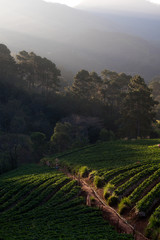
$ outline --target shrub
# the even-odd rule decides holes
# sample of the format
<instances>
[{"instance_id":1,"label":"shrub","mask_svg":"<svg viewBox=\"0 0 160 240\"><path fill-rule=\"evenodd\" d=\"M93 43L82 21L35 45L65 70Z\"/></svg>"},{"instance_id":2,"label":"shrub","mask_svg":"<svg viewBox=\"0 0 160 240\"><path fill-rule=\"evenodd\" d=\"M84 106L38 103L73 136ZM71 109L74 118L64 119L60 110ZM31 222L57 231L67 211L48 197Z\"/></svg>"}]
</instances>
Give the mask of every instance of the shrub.
<instances>
[{"instance_id":1,"label":"shrub","mask_svg":"<svg viewBox=\"0 0 160 240\"><path fill-rule=\"evenodd\" d=\"M112 184L108 183L104 188L104 193L103 194L105 199L107 199L113 192L115 188L116 187Z\"/></svg>"},{"instance_id":2,"label":"shrub","mask_svg":"<svg viewBox=\"0 0 160 240\"><path fill-rule=\"evenodd\" d=\"M102 177L96 176L95 177L93 182L94 186L97 186L95 187L100 188L104 186L104 179Z\"/></svg>"},{"instance_id":3,"label":"shrub","mask_svg":"<svg viewBox=\"0 0 160 240\"><path fill-rule=\"evenodd\" d=\"M89 170L87 166L84 166L80 168L79 171L80 177L86 178L86 176L87 178L89 174Z\"/></svg>"},{"instance_id":4,"label":"shrub","mask_svg":"<svg viewBox=\"0 0 160 240\"><path fill-rule=\"evenodd\" d=\"M126 197L122 199L118 206L119 213L122 214L127 210L131 208L131 202L129 198Z\"/></svg>"},{"instance_id":5,"label":"shrub","mask_svg":"<svg viewBox=\"0 0 160 240\"><path fill-rule=\"evenodd\" d=\"M94 169L91 173L90 171L89 178L90 180L94 180L95 176L99 173L95 170Z\"/></svg>"},{"instance_id":6,"label":"shrub","mask_svg":"<svg viewBox=\"0 0 160 240\"><path fill-rule=\"evenodd\" d=\"M109 197L107 202L108 204L108 205L112 206L116 206L118 204L119 200L119 199L117 195L113 195Z\"/></svg>"},{"instance_id":7,"label":"shrub","mask_svg":"<svg viewBox=\"0 0 160 240\"><path fill-rule=\"evenodd\" d=\"M156 227L152 228L147 228L145 232L145 234L149 239L156 240L160 239L160 228L154 228Z\"/></svg>"}]
</instances>

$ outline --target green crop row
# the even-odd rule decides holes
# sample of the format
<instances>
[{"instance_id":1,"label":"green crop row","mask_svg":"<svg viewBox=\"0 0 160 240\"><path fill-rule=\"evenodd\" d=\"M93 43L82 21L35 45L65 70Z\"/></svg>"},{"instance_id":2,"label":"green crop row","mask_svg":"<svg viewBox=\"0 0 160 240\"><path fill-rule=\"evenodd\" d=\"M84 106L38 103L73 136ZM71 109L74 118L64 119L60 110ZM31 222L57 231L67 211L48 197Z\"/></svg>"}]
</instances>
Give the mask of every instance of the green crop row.
<instances>
[{"instance_id":1,"label":"green crop row","mask_svg":"<svg viewBox=\"0 0 160 240\"><path fill-rule=\"evenodd\" d=\"M154 206L160 199L160 183L158 183L150 192L139 201L138 201L136 205L136 209L137 213L140 213L138 214L142 215L146 216L151 210Z\"/></svg>"},{"instance_id":2,"label":"green crop row","mask_svg":"<svg viewBox=\"0 0 160 240\"><path fill-rule=\"evenodd\" d=\"M123 196L121 195L125 196L126 192L128 194L134 190L132 189L136 188L134 187L139 184L139 181L141 181L148 176L158 169L158 165L156 165L156 166L145 169L142 171L138 173L134 176L132 177L127 181L116 189L115 192L117 196Z\"/></svg>"},{"instance_id":3,"label":"green crop row","mask_svg":"<svg viewBox=\"0 0 160 240\"><path fill-rule=\"evenodd\" d=\"M115 186L119 184L125 180L126 180L136 174L140 172L149 167L151 167L150 163L149 165L147 164L148 165L144 165L140 167L136 168L134 168L130 170L125 171L125 172L118 175L109 182L111 184L115 185Z\"/></svg>"},{"instance_id":4,"label":"green crop row","mask_svg":"<svg viewBox=\"0 0 160 240\"><path fill-rule=\"evenodd\" d=\"M157 171L153 173L150 177L147 178L134 190L129 197L130 200L132 204L137 202L137 201L142 195L145 190L148 187L160 178L160 169L157 170Z\"/></svg>"},{"instance_id":5,"label":"green crop row","mask_svg":"<svg viewBox=\"0 0 160 240\"><path fill-rule=\"evenodd\" d=\"M111 240L115 239L118 240L133 240L132 236L125 234L119 234L103 219L100 210L85 206L83 197L79 197L80 192L80 187L78 186L76 181L70 180L62 174L59 173L50 169L52 177L45 181L44 173L42 170L42 174L32 175L30 180L25 180L30 182L28 194L23 198L16 199L12 203L18 200L17 204L7 211L4 211L0 216L0 235L3 240L47 240L51 239L58 240ZM36 182L38 177L40 182L42 176L43 182L32 191L31 180ZM23 191L22 187L17 194L17 196ZM4 181L8 181L6 177L0 181ZM11 185L9 191L13 190ZM20 178L18 182L21 182ZM46 176L48 173L47 169ZM23 196L23 193L20 195ZM17 174L18 176L18 169Z\"/></svg>"},{"instance_id":6,"label":"green crop row","mask_svg":"<svg viewBox=\"0 0 160 240\"><path fill-rule=\"evenodd\" d=\"M116 194L119 195L119 191L122 189L124 193L125 188L126 190L126 184L128 185L129 183L129 186L136 177L137 179L137 172L139 177L141 176L140 172L143 172L142 175L142 177L146 168L151 167L151 164L146 164L139 167L131 169L132 170L127 170L127 171L122 173L118 175L110 181L109 182L104 188L104 196L106 199L113 193L114 197L115 196L115 192L116 190L117 192ZM121 184L119 188L116 189L116 184L117 186L120 182ZM134 174L136 176L132 178L131 178ZM126 180L124 184L121 183ZM130 178L130 179L128 182L127 179Z\"/></svg>"},{"instance_id":7,"label":"green crop row","mask_svg":"<svg viewBox=\"0 0 160 240\"><path fill-rule=\"evenodd\" d=\"M49 174L43 175L45 174L41 175L41 178L40 178L36 176L30 177L20 180L17 182L13 184L8 185L2 192L3 192L3 195L1 196L0 203L1 204L7 200L7 199L11 198L17 194L20 190L22 193L21 189L23 189L23 193L26 186L26 190L30 191L30 188L34 189L35 188L42 184L44 182L48 180L53 178L53 175Z\"/></svg>"},{"instance_id":8,"label":"green crop row","mask_svg":"<svg viewBox=\"0 0 160 240\"><path fill-rule=\"evenodd\" d=\"M28 192L32 186L32 188L33 188L39 185L44 181L45 181L42 177L41 179L39 178L28 178L28 179L20 181L19 181L15 184L11 184L4 189L3 188L2 195L0 200L0 204L1 204L10 198L11 198L15 195L20 191L26 187L27 185Z\"/></svg>"},{"instance_id":9,"label":"green crop row","mask_svg":"<svg viewBox=\"0 0 160 240\"><path fill-rule=\"evenodd\" d=\"M7 211L11 212L16 211L17 208L19 212L21 211L21 207L24 208L24 206L26 207L27 203L31 201L35 203L36 199L37 196L39 202L40 198L40 193L43 192L44 192L44 195L47 189L48 191L48 186L52 185L50 184L54 184L56 185L58 180L61 181L61 177L59 176L55 178L52 174L52 178L47 178L45 179L47 180L42 182L42 179L39 179L39 181L37 181L37 187L34 183L34 186L29 184L24 188L16 195L9 200L5 202L5 204L0 207L0 211L1 209L5 210L8 206L12 206L14 203L14 206ZM44 178L43 179L44 181Z\"/></svg>"},{"instance_id":10,"label":"green crop row","mask_svg":"<svg viewBox=\"0 0 160 240\"><path fill-rule=\"evenodd\" d=\"M104 169L108 170L115 169L127 166L131 164L140 165L140 164L158 162L160 161L159 156L159 149L158 145L159 143L159 139L148 140L126 141L114 141L95 144L93 147L88 146L88 148L70 151L70 153L66 153L59 154L49 158L51 162L57 157L62 163L65 162L73 168L77 167L86 166L90 169L97 170Z\"/></svg>"},{"instance_id":11,"label":"green crop row","mask_svg":"<svg viewBox=\"0 0 160 240\"><path fill-rule=\"evenodd\" d=\"M139 199L143 198L144 194L147 194L146 189L149 192L154 186L154 184L155 186L158 180L159 182L160 176L160 169L159 169L152 174L152 175L147 178L136 188L135 189L131 194L127 197L122 198L122 199L119 205L119 212L122 213L127 209L129 209L134 206L134 205ZM148 188L150 189L147 189Z\"/></svg>"},{"instance_id":12,"label":"green crop row","mask_svg":"<svg viewBox=\"0 0 160 240\"><path fill-rule=\"evenodd\" d=\"M157 208L156 208L154 212L151 216L149 220L149 222L147 226L146 233L148 238L149 237L151 239L155 240L159 239L160 229L160 206Z\"/></svg>"},{"instance_id":13,"label":"green crop row","mask_svg":"<svg viewBox=\"0 0 160 240\"><path fill-rule=\"evenodd\" d=\"M113 169L109 171L103 170L102 173L99 169L98 173L100 172L99 176L100 175L101 177L102 175L105 181L106 182L107 182L111 179L115 177L113 176L117 176L117 175L122 173L122 174L127 171L129 171L133 169L139 168L141 166L145 164L143 164L137 163L139 164L135 164L124 166L126 167L121 167L114 169Z\"/></svg>"}]
</instances>

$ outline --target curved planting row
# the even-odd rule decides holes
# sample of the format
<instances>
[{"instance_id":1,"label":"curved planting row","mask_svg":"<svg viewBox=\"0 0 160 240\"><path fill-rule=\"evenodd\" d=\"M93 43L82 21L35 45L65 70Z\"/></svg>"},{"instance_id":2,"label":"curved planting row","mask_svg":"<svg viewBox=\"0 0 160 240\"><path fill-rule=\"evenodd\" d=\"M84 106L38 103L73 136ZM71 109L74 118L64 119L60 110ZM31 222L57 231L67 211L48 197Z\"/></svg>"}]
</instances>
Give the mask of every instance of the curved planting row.
<instances>
[{"instance_id":1,"label":"curved planting row","mask_svg":"<svg viewBox=\"0 0 160 240\"><path fill-rule=\"evenodd\" d=\"M142 166L144 167L144 164L140 163L136 164L134 164L123 167L116 168L106 172L106 170L102 170L104 171L99 175L102 176L103 176L104 180L107 182L114 178L115 177L117 177L117 173L119 175L127 172L133 170Z\"/></svg>"},{"instance_id":2,"label":"curved planting row","mask_svg":"<svg viewBox=\"0 0 160 240\"><path fill-rule=\"evenodd\" d=\"M37 177L38 176L30 177L29 177L24 180L25 179L20 180L17 182L13 184L8 185L5 189L4 187L3 194L1 196L0 200L0 204L2 204L11 198L12 199L14 195L14 197L20 192L22 195L23 197L28 192L42 184L48 180L53 178L53 175L46 174L46 176L43 176L42 174L41 178Z\"/></svg>"},{"instance_id":3,"label":"curved planting row","mask_svg":"<svg viewBox=\"0 0 160 240\"><path fill-rule=\"evenodd\" d=\"M131 194L127 197L122 198L122 199L119 205L119 212L122 213L125 209L129 209L135 205L138 201L139 200L143 198L159 181L160 183L160 169L159 169L152 174L152 175L147 178L140 184L134 190Z\"/></svg>"},{"instance_id":4,"label":"curved planting row","mask_svg":"<svg viewBox=\"0 0 160 240\"><path fill-rule=\"evenodd\" d=\"M120 198L121 198L133 191L136 186L135 186L137 183L140 184L140 181L144 181L142 180L147 177L150 174L158 169L158 165L157 164L151 165L153 164L143 164L145 165L135 168L133 168L129 170L128 171L126 167L126 171L122 173L118 174L118 175L108 182L104 189L104 197L107 198L111 195L113 194L114 196L117 195L119 199Z\"/></svg>"},{"instance_id":5,"label":"curved planting row","mask_svg":"<svg viewBox=\"0 0 160 240\"><path fill-rule=\"evenodd\" d=\"M160 239L160 167L159 160L155 165L155 160L152 164L146 164L137 168L132 169L128 171L125 171L119 174L111 180L109 182L104 189L104 194L107 199L108 197L108 203L111 205L115 205L121 200L118 207L120 213L123 213L124 210L128 209L128 210L132 208L132 214L134 209L136 214L140 217L145 217L151 215L147 227L146 231L146 235L150 238L156 240Z\"/></svg>"},{"instance_id":6,"label":"curved planting row","mask_svg":"<svg viewBox=\"0 0 160 240\"><path fill-rule=\"evenodd\" d=\"M47 240L51 239L58 240L80 240L84 239L91 240L110 240L114 239L121 240L130 240L134 239L130 235L116 233L102 217L101 212L96 209L85 206L83 197L79 197L81 191L76 181L71 180L62 174L60 174L54 170L50 169L50 173L46 172L45 171L36 175L28 175L25 183L20 179L13 183L7 188L9 192L0 197L0 201L4 203L0 206L3 211L0 215L0 235L3 240L36 240L34 239L42 240L46 239ZM0 184L3 185L7 179L0 178ZM17 174L18 176L18 169Z\"/></svg>"},{"instance_id":7,"label":"curved planting row","mask_svg":"<svg viewBox=\"0 0 160 240\"><path fill-rule=\"evenodd\" d=\"M151 167L143 170L136 174L123 184L120 186L115 190L115 194L121 198L126 195L133 191L136 186L142 182L140 181L142 181L147 177L158 169L158 166L153 166L155 167Z\"/></svg>"},{"instance_id":8,"label":"curved planting row","mask_svg":"<svg viewBox=\"0 0 160 240\"><path fill-rule=\"evenodd\" d=\"M158 183L150 192L139 201L138 201L136 205L136 209L137 213L138 213L143 216L146 216L152 209L160 200L160 183Z\"/></svg>"},{"instance_id":9,"label":"curved planting row","mask_svg":"<svg viewBox=\"0 0 160 240\"><path fill-rule=\"evenodd\" d=\"M56 178L52 178L43 182L37 184L39 185L33 187L32 189L30 185L25 186L27 187L25 188L12 198L11 201L6 202L6 204L2 205L0 209L3 208L5 211L6 207L11 206L10 208L6 210L7 212L12 214L15 211L19 212L18 213L26 211L28 211L34 207L40 202L44 200L43 199L54 191L55 191L56 188L60 188L60 186L69 179L59 176Z\"/></svg>"},{"instance_id":10,"label":"curved planting row","mask_svg":"<svg viewBox=\"0 0 160 240\"><path fill-rule=\"evenodd\" d=\"M160 229L160 205L154 212L151 216L149 220L149 221L146 231L148 237L153 239L155 240L159 239Z\"/></svg>"},{"instance_id":11,"label":"curved planting row","mask_svg":"<svg viewBox=\"0 0 160 240\"><path fill-rule=\"evenodd\" d=\"M147 188L150 188L148 187L152 188L152 186L154 186L157 181L160 181L160 169L159 169L155 172L149 177L144 180L132 193L129 197L129 199L133 205L139 198L142 198L143 194ZM147 189L150 190L152 189Z\"/></svg>"},{"instance_id":12,"label":"curved planting row","mask_svg":"<svg viewBox=\"0 0 160 240\"><path fill-rule=\"evenodd\" d=\"M145 165L140 167L139 167L131 169L132 170L128 170L123 173L120 174L113 178L109 183L114 185L116 186L125 180L128 179L141 171L142 171L147 168L152 166L150 165Z\"/></svg>"}]
</instances>

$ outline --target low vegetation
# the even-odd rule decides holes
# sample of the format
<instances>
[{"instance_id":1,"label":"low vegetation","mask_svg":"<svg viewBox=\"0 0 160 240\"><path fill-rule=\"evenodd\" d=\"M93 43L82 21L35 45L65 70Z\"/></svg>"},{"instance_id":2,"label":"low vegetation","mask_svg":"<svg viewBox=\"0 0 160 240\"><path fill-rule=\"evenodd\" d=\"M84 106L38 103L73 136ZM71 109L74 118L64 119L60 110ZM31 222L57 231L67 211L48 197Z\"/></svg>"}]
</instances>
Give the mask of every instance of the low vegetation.
<instances>
[{"instance_id":1,"label":"low vegetation","mask_svg":"<svg viewBox=\"0 0 160 240\"><path fill-rule=\"evenodd\" d=\"M86 239L91 240L96 239L105 240L111 240L115 239L120 240L133 240L131 236L124 234L119 234L105 221L103 219L100 211L94 208L85 206L83 198L79 196L81 191L76 181L70 179L63 174L50 168L33 165L29 166L26 166L2 175L0 179L0 235L2 240L28 240L28 239L32 240L39 239L37 240L52 239L59 240Z\"/></svg>"},{"instance_id":2,"label":"low vegetation","mask_svg":"<svg viewBox=\"0 0 160 240\"><path fill-rule=\"evenodd\" d=\"M101 183L99 186L99 181L103 179L105 184L104 191L104 196L108 204L114 207L117 205L120 213L122 214L134 209L136 215L140 218L142 217L149 218L149 223L146 230L147 237L153 237L153 239L158 239L160 226L160 222L159 217L160 213L160 209L159 205L160 201L160 157L159 138L154 140L119 141L100 143L95 145L78 151L56 156L62 164L67 164L72 169L77 169L79 167L84 165L92 170L90 178L92 180L96 187L101 187ZM51 162L54 161L55 156L49 158Z\"/></svg>"}]
</instances>

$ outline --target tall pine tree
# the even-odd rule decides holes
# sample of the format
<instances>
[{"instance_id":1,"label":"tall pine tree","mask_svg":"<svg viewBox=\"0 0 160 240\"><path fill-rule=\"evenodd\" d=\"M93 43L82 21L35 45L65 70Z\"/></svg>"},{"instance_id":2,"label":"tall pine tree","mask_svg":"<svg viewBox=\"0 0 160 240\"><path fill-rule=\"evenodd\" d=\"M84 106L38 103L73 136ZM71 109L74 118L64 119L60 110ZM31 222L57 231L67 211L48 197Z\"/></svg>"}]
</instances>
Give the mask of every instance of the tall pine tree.
<instances>
[{"instance_id":1,"label":"tall pine tree","mask_svg":"<svg viewBox=\"0 0 160 240\"><path fill-rule=\"evenodd\" d=\"M149 136L151 130L151 126L155 116L154 110L154 106L156 103L151 96L151 91L145 83L143 78L142 78L138 75L136 75L130 80L128 93L126 95L122 104L122 108L121 113L122 114L121 125L124 135L133 138Z\"/></svg>"}]
</instances>

